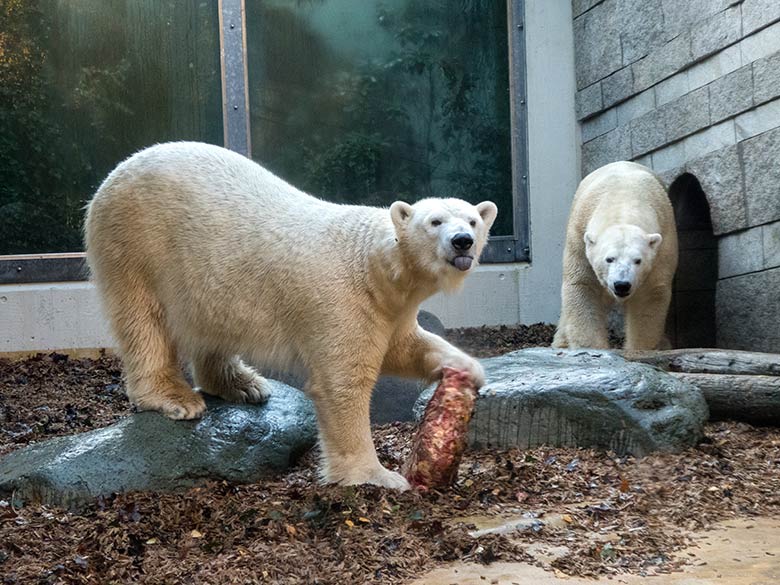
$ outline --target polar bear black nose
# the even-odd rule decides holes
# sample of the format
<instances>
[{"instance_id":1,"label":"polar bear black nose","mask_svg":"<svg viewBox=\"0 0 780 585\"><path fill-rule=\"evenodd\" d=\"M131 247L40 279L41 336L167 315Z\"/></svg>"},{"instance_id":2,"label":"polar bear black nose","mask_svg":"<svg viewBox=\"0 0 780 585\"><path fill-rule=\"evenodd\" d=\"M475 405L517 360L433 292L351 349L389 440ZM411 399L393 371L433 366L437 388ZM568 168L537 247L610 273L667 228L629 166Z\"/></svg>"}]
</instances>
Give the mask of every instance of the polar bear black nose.
<instances>
[{"instance_id":1,"label":"polar bear black nose","mask_svg":"<svg viewBox=\"0 0 780 585\"><path fill-rule=\"evenodd\" d=\"M472 236L466 233L459 233L452 237L451 243L455 249L461 251L465 251L470 249L474 242Z\"/></svg>"},{"instance_id":2,"label":"polar bear black nose","mask_svg":"<svg viewBox=\"0 0 780 585\"><path fill-rule=\"evenodd\" d=\"M631 288L631 283L627 281L615 281L614 285L613 285L615 293L619 296L624 296L628 294Z\"/></svg>"}]
</instances>

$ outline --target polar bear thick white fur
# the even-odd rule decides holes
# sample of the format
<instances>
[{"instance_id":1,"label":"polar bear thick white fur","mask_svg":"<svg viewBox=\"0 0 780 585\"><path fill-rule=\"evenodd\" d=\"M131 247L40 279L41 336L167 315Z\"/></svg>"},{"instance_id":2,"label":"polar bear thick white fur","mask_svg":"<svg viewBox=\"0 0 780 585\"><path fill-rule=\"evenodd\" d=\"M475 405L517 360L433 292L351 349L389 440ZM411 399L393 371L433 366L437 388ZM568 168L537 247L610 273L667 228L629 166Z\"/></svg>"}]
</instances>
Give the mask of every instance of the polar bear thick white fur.
<instances>
[{"instance_id":1,"label":"polar bear thick white fur","mask_svg":"<svg viewBox=\"0 0 780 585\"><path fill-rule=\"evenodd\" d=\"M128 396L140 409L157 410L174 419L194 419L205 411L204 399L187 384L179 368L179 356L191 360L195 382L203 392L236 402L264 403L268 396L267 381L238 358L278 370L300 369L308 378L306 390L316 406L322 455L322 480L344 484L370 483L401 489L409 487L404 477L381 466L373 446L369 423L369 403L374 385L380 373L435 380L445 365L469 371L479 386L485 381L480 363L416 323L419 304L437 291L455 291L476 265L497 212L496 204L487 201L475 206L459 199L424 199L412 205L397 200L389 209L332 204L305 194L247 158L213 145L181 142L155 145L125 160L105 179L88 207L85 229L88 261L124 361Z\"/></svg>"},{"instance_id":2,"label":"polar bear thick white fur","mask_svg":"<svg viewBox=\"0 0 780 585\"><path fill-rule=\"evenodd\" d=\"M656 349L665 341L664 329L672 292L672 283L678 260L677 232L672 207L663 183L653 172L641 165L630 162L616 162L597 169L582 180L575 194L568 223L563 262L562 312L552 346L563 348L608 348L608 312L616 302L623 306L625 326L625 350Z\"/></svg>"}]
</instances>

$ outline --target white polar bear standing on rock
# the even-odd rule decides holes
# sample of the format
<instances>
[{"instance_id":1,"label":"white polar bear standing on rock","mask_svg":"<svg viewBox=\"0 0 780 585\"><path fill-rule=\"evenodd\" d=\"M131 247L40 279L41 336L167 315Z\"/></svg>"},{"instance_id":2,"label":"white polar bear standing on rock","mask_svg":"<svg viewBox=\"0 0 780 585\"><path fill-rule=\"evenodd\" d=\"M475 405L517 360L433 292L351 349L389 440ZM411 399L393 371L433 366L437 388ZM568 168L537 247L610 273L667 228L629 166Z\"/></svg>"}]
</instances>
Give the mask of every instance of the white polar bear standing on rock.
<instances>
[{"instance_id":1,"label":"white polar bear standing on rock","mask_svg":"<svg viewBox=\"0 0 780 585\"><path fill-rule=\"evenodd\" d=\"M332 204L305 194L248 159L218 146L184 142L156 145L125 160L105 180L89 205L85 226L88 261L123 357L129 399L141 409L157 410L176 420L198 418L205 410L203 397L188 386L178 366L179 354L191 359L195 381L202 391L230 401L260 403L269 397L265 379L240 361L239 355L280 371L298 366L308 375L307 392L316 406L322 455L322 479L343 484L371 483L401 489L409 488L404 477L381 466L373 446L369 420L370 394L380 373L436 380L445 365L469 371L478 386L485 382L480 363L417 324L418 304L436 292L456 290L476 264L498 210L491 201L474 206L459 199L425 199L413 205L398 201L388 209Z\"/></svg>"},{"instance_id":2,"label":"white polar bear standing on rock","mask_svg":"<svg viewBox=\"0 0 780 585\"><path fill-rule=\"evenodd\" d=\"M644 166L630 162L616 162L597 169L582 180L575 194L568 223L563 265L562 312L552 346L562 348L608 348L608 311L615 302L622 304L625 312L625 350L655 349L663 342L666 318L672 292L672 282L678 260L677 236L673 210L665 188L659 178Z\"/></svg>"}]
</instances>

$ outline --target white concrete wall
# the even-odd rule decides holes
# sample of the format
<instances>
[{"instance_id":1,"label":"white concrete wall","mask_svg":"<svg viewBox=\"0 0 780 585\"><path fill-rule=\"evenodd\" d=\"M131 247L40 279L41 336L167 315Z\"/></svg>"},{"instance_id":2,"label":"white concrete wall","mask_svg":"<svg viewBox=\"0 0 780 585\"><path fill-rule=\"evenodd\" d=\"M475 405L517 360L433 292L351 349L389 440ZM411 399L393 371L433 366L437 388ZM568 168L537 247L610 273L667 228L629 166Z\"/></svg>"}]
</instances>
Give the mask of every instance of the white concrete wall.
<instances>
[{"instance_id":1,"label":"white concrete wall","mask_svg":"<svg viewBox=\"0 0 780 585\"><path fill-rule=\"evenodd\" d=\"M560 306L561 262L565 225L571 200L579 178L579 131L575 118L575 77L571 3L566 1L526 0L526 30L531 258L531 263L495 264L482 266L468 280L463 290L455 295L436 295L422 306L434 313L449 327L545 322L557 322ZM5 353L109 347L113 344L100 312L94 289L87 283L47 283L0 286L0 353Z\"/></svg>"}]
</instances>

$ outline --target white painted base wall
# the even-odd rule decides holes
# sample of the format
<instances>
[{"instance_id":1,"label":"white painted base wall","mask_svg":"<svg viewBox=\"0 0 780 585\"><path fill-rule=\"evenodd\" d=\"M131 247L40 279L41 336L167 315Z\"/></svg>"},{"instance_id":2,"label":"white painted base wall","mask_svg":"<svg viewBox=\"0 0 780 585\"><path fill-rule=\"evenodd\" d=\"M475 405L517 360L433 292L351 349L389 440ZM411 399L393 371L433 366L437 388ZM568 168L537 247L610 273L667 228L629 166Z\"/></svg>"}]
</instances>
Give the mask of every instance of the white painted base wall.
<instances>
[{"instance_id":1,"label":"white painted base wall","mask_svg":"<svg viewBox=\"0 0 780 585\"><path fill-rule=\"evenodd\" d=\"M546 322L557 323L560 307L561 265L565 226L571 200L580 177L578 126L575 119L574 57L571 3L562 1L526 0L526 30L527 74L531 263L482 265L467 281L463 290L455 295L437 295L424 303L423 308L437 315L447 327ZM114 346L93 288L89 283L44 283L0 286L0 354L56 350L79 350Z\"/></svg>"}]
</instances>

